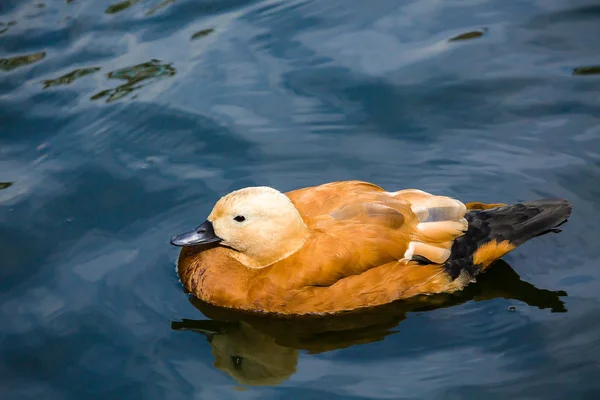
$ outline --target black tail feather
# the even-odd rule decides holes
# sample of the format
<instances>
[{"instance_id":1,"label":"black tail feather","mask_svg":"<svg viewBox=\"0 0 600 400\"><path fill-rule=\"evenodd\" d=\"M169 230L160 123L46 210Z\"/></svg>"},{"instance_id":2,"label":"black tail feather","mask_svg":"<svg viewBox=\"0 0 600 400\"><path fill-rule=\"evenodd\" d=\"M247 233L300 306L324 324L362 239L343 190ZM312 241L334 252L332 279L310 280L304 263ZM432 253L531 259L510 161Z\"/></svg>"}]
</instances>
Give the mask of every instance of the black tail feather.
<instances>
[{"instance_id":1,"label":"black tail feather","mask_svg":"<svg viewBox=\"0 0 600 400\"><path fill-rule=\"evenodd\" d=\"M554 232L561 232L556 228L566 222L571 213L572 207L568 201L561 199L544 199L515 204L486 210L471 210L465 216L469 224L467 232L456 240L452 248L450 257L444 266L454 279L465 269L473 276L478 275L480 266L473 265L473 253L484 244L493 240L500 242L507 240L514 246L518 246L535 237Z\"/></svg>"}]
</instances>

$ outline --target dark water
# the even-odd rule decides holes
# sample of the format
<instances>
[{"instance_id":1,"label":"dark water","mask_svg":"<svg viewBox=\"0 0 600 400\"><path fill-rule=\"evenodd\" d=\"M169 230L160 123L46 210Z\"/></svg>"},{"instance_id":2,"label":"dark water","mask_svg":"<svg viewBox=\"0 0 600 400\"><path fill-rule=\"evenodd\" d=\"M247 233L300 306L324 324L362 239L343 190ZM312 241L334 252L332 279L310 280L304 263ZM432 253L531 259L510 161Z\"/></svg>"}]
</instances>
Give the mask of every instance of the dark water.
<instances>
[{"instance_id":1,"label":"dark water","mask_svg":"<svg viewBox=\"0 0 600 400\"><path fill-rule=\"evenodd\" d=\"M254 1L147 0L111 1L58 0L2 0L0 16L0 392L5 399L190 399L343 399L600 399L600 66L600 2L535 0L515 2L418 0ZM218 196L247 185L268 185L284 190L341 179L366 179L391 190L413 187L470 201L511 202L555 195L570 199L575 212L561 234L541 237L508 255L489 275L460 295L439 299L439 307L394 308L350 320L281 325L266 321L208 321L183 292L174 269L177 251L168 244L169 237L204 220ZM320 328L341 325L340 331L319 333Z\"/></svg>"}]
</instances>

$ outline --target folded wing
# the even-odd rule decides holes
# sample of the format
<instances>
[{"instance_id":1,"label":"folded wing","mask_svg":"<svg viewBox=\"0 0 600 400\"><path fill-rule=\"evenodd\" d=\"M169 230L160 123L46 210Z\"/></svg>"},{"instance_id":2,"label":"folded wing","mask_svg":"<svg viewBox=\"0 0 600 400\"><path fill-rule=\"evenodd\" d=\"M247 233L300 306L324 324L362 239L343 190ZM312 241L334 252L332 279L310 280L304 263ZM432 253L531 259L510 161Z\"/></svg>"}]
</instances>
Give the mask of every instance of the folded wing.
<instances>
[{"instance_id":1,"label":"folded wing","mask_svg":"<svg viewBox=\"0 0 600 400\"><path fill-rule=\"evenodd\" d=\"M461 236L466 232L468 225L465 215L467 208L461 201L444 196L436 196L416 189L410 189L391 193L392 198L408 202L411 206L411 210L416 216L418 221L412 234L408 249L405 255L405 260L415 260L427 263L442 264L449 258L451 249L455 239Z\"/></svg>"}]
</instances>

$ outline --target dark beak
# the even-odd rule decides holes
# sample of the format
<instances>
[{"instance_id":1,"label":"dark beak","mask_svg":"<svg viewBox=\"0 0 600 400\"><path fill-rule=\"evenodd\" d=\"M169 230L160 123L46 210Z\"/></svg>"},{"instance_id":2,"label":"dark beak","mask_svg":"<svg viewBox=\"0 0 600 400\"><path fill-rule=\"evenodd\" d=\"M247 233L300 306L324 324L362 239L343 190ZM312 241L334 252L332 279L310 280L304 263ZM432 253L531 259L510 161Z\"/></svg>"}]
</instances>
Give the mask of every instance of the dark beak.
<instances>
[{"instance_id":1,"label":"dark beak","mask_svg":"<svg viewBox=\"0 0 600 400\"><path fill-rule=\"evenodd\" d=\"M223 240L215 234L213 226L211 222L207 220L202 224L193 230L173 237L170 242L172 245L179 246L192 246L205 244L219 242Z\"/></svg>"}]
</instances>

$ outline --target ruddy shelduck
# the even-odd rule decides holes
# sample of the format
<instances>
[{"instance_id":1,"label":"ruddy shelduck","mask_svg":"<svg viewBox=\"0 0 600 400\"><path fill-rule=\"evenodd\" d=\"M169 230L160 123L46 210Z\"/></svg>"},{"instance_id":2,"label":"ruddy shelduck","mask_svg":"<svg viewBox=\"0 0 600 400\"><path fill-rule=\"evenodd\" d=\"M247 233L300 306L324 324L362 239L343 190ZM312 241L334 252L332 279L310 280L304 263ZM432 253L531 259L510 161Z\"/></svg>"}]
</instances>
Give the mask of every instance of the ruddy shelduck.
<instances>
[{"instance_id":1,"label":"ruddy shelduck","mask_svg":"<svg viewBox=\"0 0 600 400\"><path fill-rule=\"evenodd\" d=\"M533 237L553 231L569 217L572 208L568 201L560 199L539 200L509 205L500 204L464 203L446 196L438 196L414 189L389 192L374 184L358 181L342 181L282 193L270 187L249 187L232 192L219 199L206 221L192 231L173 237L171 243L182 248L178 262L178 273L185 288L205 302L218 306L256 312L291 315L335 313L380 305L415 296L454 292L462 289L496 260Z\"/></svg>"}]
</instances>

